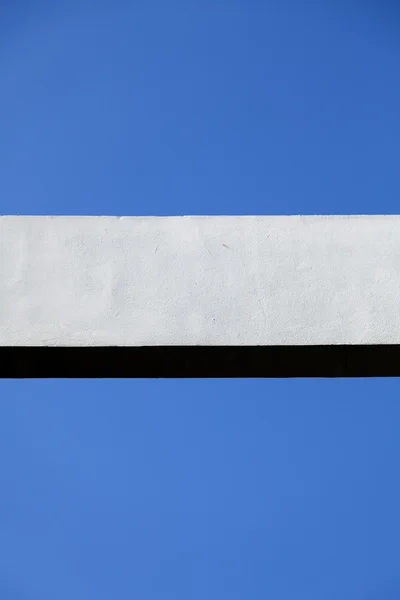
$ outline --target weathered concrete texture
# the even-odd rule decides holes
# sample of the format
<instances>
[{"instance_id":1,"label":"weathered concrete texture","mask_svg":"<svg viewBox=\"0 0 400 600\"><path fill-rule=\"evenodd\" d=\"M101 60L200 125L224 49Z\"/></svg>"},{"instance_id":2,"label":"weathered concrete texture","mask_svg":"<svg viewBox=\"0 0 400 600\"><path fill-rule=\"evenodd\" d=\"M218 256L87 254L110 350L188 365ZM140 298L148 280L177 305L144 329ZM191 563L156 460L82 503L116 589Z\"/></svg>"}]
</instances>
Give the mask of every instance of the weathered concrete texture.
<instances>
[{"instance_id":1,"label":"weathered concrete texture","mask_svg":"<svg viewBox=\"0 0 400 600\"><path fill-rule=\"evenodd\" d=\"M312 217L287 217L0 217L0 346L38 346L281 345L378 344L400 344L400 216Z\"/></svg>"}]
</instances>

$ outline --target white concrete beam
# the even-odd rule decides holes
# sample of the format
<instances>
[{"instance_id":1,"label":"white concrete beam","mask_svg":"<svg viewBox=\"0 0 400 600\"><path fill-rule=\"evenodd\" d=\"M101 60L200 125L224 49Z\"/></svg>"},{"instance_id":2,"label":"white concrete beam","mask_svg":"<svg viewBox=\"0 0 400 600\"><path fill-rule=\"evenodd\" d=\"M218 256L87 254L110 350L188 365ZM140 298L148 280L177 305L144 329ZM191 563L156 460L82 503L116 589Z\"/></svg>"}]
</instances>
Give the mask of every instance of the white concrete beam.
<instances>
[{"instance_id":1,"label":"white concrete beam","mask_svg":"<svg viewBox=\"0 0 400 600\"><path fill-rule=\"evenodd\" d=\"M182 348L206 347L216 354L211 348L236 348L241 356L251 347L269 349L268 360L272 360L272 349L278 349L282 356L276 374L283 373L282 360L297 348L310 352L330 348L329 352L344 352L343 347L359 347L364 354L374 346L387 353L400 343L400 216L180 217L44 217L0 216L0 343L3 359L11 366L11 356L22 356L20 349L39 348L58 350L59 356L69 348L88 354L87 348L154 349L153 359L157 348L171 348L171 354ZM286 365L288 375L296 373L296 368ZM339 374L348 373L342 363ZM220 374L237 374L222 370Z\"/></svg>"}]
</instances>

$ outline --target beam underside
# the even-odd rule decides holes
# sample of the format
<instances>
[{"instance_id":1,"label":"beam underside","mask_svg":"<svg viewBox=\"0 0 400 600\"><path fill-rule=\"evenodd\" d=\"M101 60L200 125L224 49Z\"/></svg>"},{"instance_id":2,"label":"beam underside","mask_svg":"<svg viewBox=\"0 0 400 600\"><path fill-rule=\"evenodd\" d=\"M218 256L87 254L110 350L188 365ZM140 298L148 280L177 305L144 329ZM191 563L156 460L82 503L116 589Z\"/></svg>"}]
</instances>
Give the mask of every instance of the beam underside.
<instances>
[{"instance_id":1,"label":"beam underside","mask_svg":"<svg viewBox=\"0 0 400 600\"><path fill-rule=\"evenodd\" d=\"M265 378L344 377L391 377L400 376L400 345L338 345L334 346L312 346L224 347L220 346L204 347L0 347L0 377L5 378Z\"/></svg>"}]
</instances>

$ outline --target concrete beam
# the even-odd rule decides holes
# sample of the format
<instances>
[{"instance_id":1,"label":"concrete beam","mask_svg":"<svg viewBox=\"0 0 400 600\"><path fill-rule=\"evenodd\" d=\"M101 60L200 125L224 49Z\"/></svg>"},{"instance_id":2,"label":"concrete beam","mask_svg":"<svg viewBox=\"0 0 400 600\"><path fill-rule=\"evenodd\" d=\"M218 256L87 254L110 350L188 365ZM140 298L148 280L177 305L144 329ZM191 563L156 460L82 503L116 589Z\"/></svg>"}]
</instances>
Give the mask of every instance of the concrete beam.
<instances>
[{"instance_id":1,"label":"concrete beam","mask_svg":"<svg viewBox=\"0 0 400 600\"><path fill-rule=\"evenodd\" d=\"M0 376L211 376L337 376L400 375L400 216L269 217L42 217L0 216Z\"/></svg>"}]
</instances>

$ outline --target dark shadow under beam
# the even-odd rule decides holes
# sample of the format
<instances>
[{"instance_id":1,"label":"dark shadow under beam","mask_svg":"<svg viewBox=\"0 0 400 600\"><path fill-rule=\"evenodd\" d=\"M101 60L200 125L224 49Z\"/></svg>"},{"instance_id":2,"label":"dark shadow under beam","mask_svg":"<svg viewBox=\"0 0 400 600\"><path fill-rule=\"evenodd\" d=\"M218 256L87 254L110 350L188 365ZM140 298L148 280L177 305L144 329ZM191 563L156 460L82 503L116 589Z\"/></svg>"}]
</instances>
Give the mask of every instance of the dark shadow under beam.
<instances>
[{"instance_id":1,"label":"dark shadow under beam","mask_svg":"<svg viewBox=\"0 0 400 600\"><path fill-rule=\"evenodd\" d=\"M216 346L100 347L0 347L0 378L268 378L313 377L391 377L400 376L400 345L327 345L319 346Z\"/></svg>"}]
</instances>

